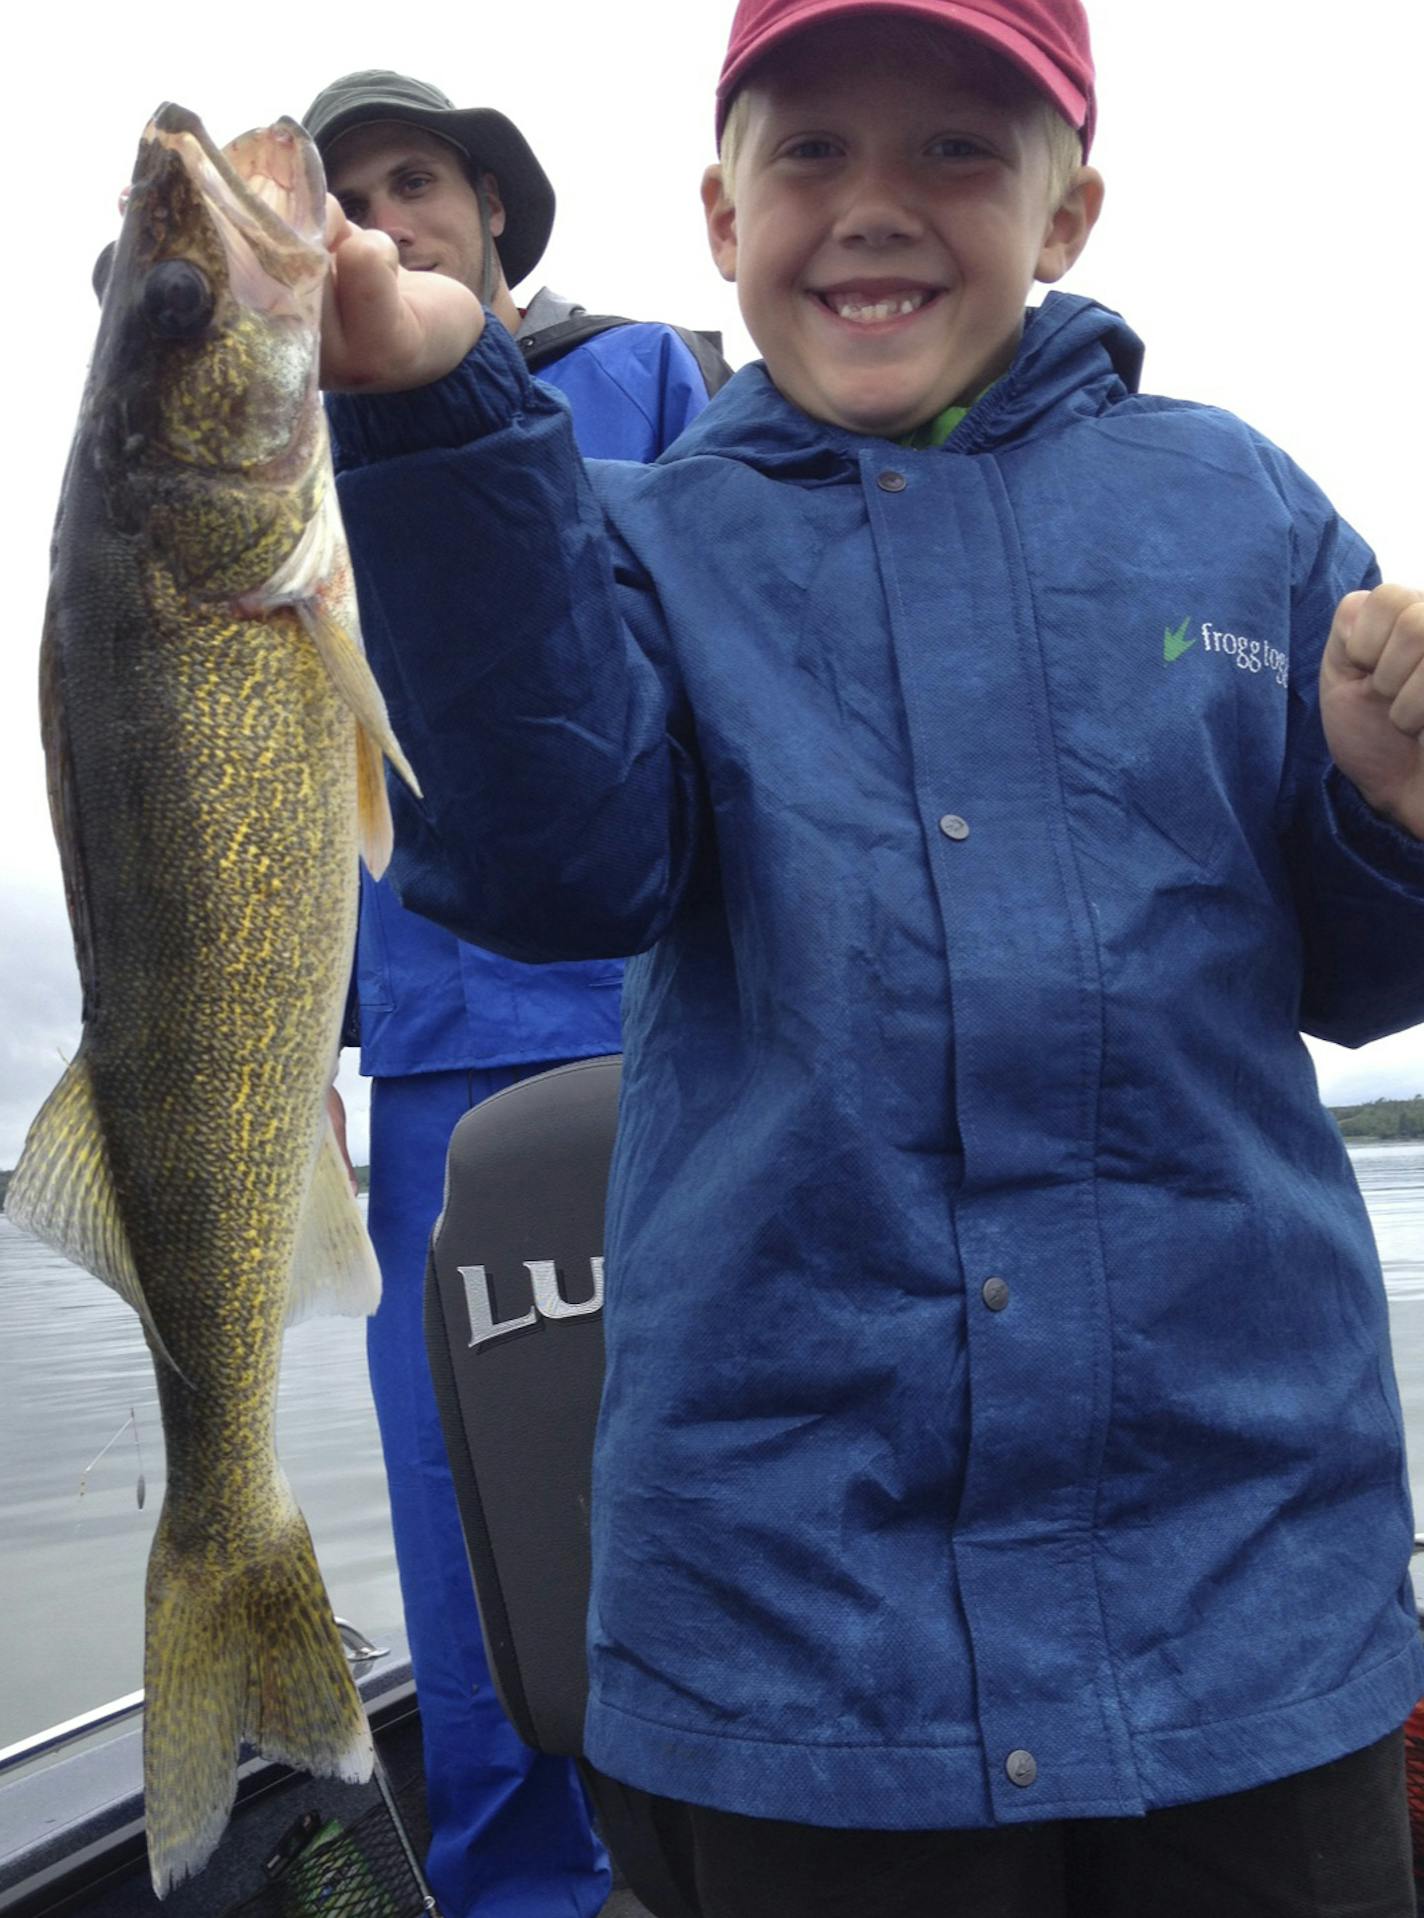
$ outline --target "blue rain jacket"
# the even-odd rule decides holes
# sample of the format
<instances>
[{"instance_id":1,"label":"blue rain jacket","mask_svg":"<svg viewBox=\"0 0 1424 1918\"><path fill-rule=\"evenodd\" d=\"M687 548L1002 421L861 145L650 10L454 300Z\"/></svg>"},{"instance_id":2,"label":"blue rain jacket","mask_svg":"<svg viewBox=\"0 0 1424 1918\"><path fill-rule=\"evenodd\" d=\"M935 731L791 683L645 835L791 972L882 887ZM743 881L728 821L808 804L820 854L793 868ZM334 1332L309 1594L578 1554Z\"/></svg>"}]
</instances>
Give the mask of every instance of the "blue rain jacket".
<instances>
[{"instance_id":1,"label":"blue rain jacket","mask_svg":"<svg viewBox=\"0 0 1424 1918\"><path fill-rule=\"evenodd\" d=\"M616 958L532 967L463 941L402 906L388 881L374 882L364 868L355 983L360 1019L361 1069L368 1076L389 1076L599 1055L619 1050L622 965ZM585 456L642 462L654 457L671 443L707 402L706 387L690 352L669 326L637 323L600 334L543 368L539 377L563 390L573 409L578 443ZM529 318L535 324L557 317L567 305L542 292ZM425 541L411 548L424 565Z\"/></svg>"},{"instance_id":2,"label":"blue rain jacket","mask_svg":"<svg viewBox=\"0 0 1424 1918\"><path fill-rule=\"evenodd\" d=\"M343 493L372 653L427 802L398 794L397 883L420 908L523 959L636 951L625 989L625 1084L607 1235L608 1376L596 1463L588 1757L634 1785L739 1812L844 1826L941 1827L1122 1814L1244 1789L1362 1747L1400 1723L1424 1685L1407 1569L1412 1524L1381 1277L1364 1208L1298 1029L1354 1045L1424 1018L1424 848L1375 817L1329 763L1317 712L1318 659L1340 596L1377 578L1370 553L1290 460L1231 415L1134 392L1141 345L1115 314L1055 295L1030 317L1016 363L940 450L916 452L812 422L747 368L653 467L579 467L558 398L532 386L497 328L447 380L412 395L342 402ZM403 558L418 536L432 561L413 591Z\"/></svg>"}]
</instances>

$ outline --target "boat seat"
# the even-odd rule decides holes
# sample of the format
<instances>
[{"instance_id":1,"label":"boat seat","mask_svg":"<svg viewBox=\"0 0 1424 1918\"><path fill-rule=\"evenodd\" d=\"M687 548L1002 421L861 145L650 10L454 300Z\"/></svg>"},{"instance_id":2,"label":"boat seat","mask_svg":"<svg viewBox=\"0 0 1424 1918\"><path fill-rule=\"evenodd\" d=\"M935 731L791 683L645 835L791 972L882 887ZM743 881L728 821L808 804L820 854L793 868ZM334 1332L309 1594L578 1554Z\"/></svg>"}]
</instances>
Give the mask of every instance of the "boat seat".
<instances>
[{"instance_id":1,"label":"boat seat","mask_svg":"<svg viewBox=\"0 0 1424 1918\"><path fill-rule=\"evenodd\" d=\"M588 1684L584 1633L589 1591L589 1510L592 1450L603 1374L602 1267L605 1192L616 1124L620 1059L607 1057L574 1062L517 1082L468 1112L455 1128L448 1151L445 1206L432 1236L424 1301L427 1348L493 1682L511 1725L530 1747L579 1760L608 1850L636 1896L658 1918L698 1918L678 1809L598 1774L582 1758L583 1723Z\"/></svg>"}]
</instances>

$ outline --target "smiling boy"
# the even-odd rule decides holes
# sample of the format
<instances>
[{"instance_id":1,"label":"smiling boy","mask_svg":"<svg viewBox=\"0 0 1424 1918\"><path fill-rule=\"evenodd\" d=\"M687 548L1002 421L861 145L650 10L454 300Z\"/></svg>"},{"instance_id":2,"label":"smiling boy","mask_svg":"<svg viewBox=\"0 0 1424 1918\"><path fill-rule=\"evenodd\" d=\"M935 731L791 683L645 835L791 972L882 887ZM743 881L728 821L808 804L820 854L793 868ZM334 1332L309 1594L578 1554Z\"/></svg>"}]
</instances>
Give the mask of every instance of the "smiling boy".
<instances>
[{"instance_id":1,"label":"smiling boy","mask_svg":"<svg viewBox=\"0 0 1424 1918\"><path fill-rule=\"evenodd\" d=\"M812 43L794 37L757 61L754 79L735 93L721 166L709 170L703 191L714 258L725 277L738 283L743 315L780 392L817 419L889 438L914 430L954 399L977 395L1008 367L1022 334L1026 289L1061 279L1086 242L1103 200L1101 176L1081 163L1079 136L1023 75L968 39L955 44L922 18L895 24L853 15L819 26Z\"/></svg>"},{"instance_id":2,"label":"smiling boy","mask_svg":"<svg viewBox=\"0 0 1424 1918\"><path fill-rule=\"evenodd\" d=\"M710 241L763 353L652 468L578 465L556 405L527 381L498 327L425 293L338 229L329 377L411 390L334 401L345 507L374 659L427 800L396 795L399 883L422 910L528 959L630 950L623 1098L606 1237L608 1372L596 1462L587 1755L606 1772L682 1808L702 1917L1309 1917L1412 1912L1399 1727L1424 1684L1408 1571L1412 1529L1382 1284L1366 1216L1299 1032L1355 1044L1424 1019L1424 595L1380 584L1370 551L1285 455L1229 414L1136 392L1143 348L1119 316L1075 296L1023 302L1077 259L1100 207L1087 24L1075 0L742 0L718 96L723 159L703 186ZM411 593L402 545L433 523L440 566Z\"/></svg>"}]
</instances>

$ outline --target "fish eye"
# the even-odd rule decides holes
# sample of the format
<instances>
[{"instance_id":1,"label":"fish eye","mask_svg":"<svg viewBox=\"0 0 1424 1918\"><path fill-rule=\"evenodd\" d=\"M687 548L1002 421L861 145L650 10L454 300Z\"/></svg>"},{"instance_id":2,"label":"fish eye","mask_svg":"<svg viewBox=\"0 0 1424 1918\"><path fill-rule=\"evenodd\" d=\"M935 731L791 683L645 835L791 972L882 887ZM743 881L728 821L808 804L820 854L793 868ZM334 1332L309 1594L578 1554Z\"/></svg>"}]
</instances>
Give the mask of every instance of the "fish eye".
<instances>
[{"instance_id":1,"label":"fish eye","mask_svg":"<svg viewBox=\"0 0 1424 1918\"><path fill-rule=\"evenodd\" d=\"M179 339L194 337L206 328L214 312L214 295L209 281L199 268L185 260L160 261L147 276L141 294L141 305L144 318L151 331L164 338Z\"/></svg>"}]
</instances>

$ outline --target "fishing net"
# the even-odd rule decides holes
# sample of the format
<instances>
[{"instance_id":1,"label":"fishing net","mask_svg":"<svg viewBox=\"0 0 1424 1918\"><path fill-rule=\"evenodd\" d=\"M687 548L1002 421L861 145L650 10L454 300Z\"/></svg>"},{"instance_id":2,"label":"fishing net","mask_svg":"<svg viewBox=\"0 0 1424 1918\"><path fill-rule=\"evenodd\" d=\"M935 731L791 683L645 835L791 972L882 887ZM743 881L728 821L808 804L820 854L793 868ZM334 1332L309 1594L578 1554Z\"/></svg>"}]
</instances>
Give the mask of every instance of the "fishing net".
<instances>
[{"instance_id":1,"label":"fishing net","mask_svg":"<svg viewBox=\"0 0 1424 1918\"><path fill-rule=\"evenodd\" d=\"M409 1827L423 1825L423 1803L406 1805L397 1798L397 1811L407 1825L406 1839L386 1803L378 1802L348 1825L312 1811L303 1816L268 1865L269 1884L257 1894L228 1909L223 1918L429 1918L434 1908L411 1864L412 1839L423 1841L425 1834Z\"/></svg>"}]
</instances>

